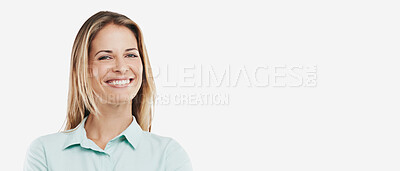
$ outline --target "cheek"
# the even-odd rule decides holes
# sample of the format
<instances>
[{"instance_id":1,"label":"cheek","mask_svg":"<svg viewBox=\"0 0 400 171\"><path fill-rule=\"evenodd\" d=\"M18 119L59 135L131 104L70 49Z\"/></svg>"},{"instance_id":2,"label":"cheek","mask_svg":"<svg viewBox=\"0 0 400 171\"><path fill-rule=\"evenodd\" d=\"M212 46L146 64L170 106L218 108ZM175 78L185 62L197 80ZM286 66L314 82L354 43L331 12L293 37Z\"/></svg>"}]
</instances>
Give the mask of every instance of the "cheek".
<instances>
[{"instance_id":1,"label":"cheek","mask_svg":"<svg viewBox=\"0 0 400 171\"><path fill-rule=\"evenodd\" d=\"M138 69L139 69L139 72L138 72L141 78L143 74L143 67L141 63Z\"/></svg>"},{"instance_id":2,"label":"cheek","mask_svg":"<svg viewBox=\"0 0 400 171\"><path fill-rule=\"evenodd\" d=\"M91 75L92 79L98 77L98 70L95 68L91 68Z\"/></svg>"},{"instance_id":3,"label":"cheek","mask_svg":"<svg viewBox=\"0 0 400 171\"><path fill-rule=\"evenodd\" d=\"M91 69L91 75L92 79L97 80L99 80L101 76L105 74L107 71L107 67L103 66L93 65L93 67Z\"/></svg>"},{"instance_id":4,"label":"cheek","mask_svg":"<svg viewBox=\"0 0 400 171\"><path fill-rule=\"evenodd\" d=\"M99 74L98 69L97 67L93 66L89 69L90 71L90 76L92 80L97 78Z\"/></svg>"},{"instance_id":5,"label":"cheek","mask_svg":"<svg viewBox=\"0 0 400 171\"><path fill-rule=\"evenodd\" d=\"M137 63L132 63L131 66L132 69L135 74L135 76L139 77L137 78L142 78L143 71L143 67L141 63L142 62L135 62Z\"/></svg>"}]
</instances>

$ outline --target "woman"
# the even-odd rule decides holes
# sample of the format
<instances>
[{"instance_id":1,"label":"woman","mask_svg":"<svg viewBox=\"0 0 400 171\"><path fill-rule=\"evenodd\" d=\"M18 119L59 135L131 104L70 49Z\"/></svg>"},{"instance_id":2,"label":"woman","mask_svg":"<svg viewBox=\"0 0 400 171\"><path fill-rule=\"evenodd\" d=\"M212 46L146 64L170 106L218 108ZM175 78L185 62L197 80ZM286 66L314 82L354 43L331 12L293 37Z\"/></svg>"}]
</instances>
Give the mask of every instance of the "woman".
<instances>
[{"instance_id":1,"label":"woman","mask_svg":"<svg viewBox=\"0 0 400 171\"><path fill-rule=\"evenodd\" d=\"M123 15L111 12L99 12L88 19L79 30L74 43L71 58L71 67L67 119L65 131L39 137L32 142L27 152L24 168L25 171L48 170L60 171L62 170L85 171L104 170L109 171L113 170L118 171L138 170L142 171L177 170L181 171L192 170L190 160L186 152L175 140L150 133L152 117L151 104L154 104L155 87L149 62L141 31L137 24Z\"/></svg>"}]
</instances>

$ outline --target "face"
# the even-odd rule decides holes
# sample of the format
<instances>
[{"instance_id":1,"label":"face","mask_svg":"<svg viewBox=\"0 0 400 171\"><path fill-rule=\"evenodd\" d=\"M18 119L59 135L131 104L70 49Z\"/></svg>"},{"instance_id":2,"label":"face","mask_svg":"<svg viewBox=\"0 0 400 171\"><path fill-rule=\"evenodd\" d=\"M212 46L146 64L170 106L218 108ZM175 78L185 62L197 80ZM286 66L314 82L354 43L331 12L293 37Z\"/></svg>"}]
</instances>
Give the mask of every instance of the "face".
<instances>
[{"instance_id":1,"label":"face","mask_svg":"<svg viewBox=\"0 0 400 171\"><path fill-rule=\"evenodd\" d=\"M93 88L99 99L103 103L117 104L129 102L135 97L142 83L142 76L143 68L137 45L137 41L133 32L125 26L119 26L110 24L100 30L92 41L89 53L89 63L91 78L90 78Z\"/></svg>"}]
</instances>

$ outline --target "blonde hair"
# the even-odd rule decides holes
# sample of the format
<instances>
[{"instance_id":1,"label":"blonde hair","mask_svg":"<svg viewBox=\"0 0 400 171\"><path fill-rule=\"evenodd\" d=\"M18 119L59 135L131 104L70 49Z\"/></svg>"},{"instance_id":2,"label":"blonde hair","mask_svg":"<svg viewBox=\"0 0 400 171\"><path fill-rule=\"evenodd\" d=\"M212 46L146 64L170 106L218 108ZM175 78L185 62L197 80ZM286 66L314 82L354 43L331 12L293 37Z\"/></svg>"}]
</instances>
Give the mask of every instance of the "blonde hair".
<instances>
[{"instance_id":1,"label":"blonde hair","mask_svg":"<svg viewBox=\"0 0 400 171\"><path fill-rule=\"evenodd\" d=\"M155 86L149 61L143 38L142 32L138 25L126 16L117 13L106 11L101 11L90 17L83 25L80 29L75 39L72 50L71 57L70 77L68 99L66 123L64 130L65 131L76 128L84 118L91 113L97 115L99 114L98 109L95 103L95 94L89 80L90 75L89 66L89 53L91 42L99 31L108 24L113 24L127 27L133 32L136 37L140 56L142 61L143 69L142 84L137 94L132 100L132 114L140 126L144 131L151 131L152 113L154 109L155 90Z\"/></svg>"}]
</instances>

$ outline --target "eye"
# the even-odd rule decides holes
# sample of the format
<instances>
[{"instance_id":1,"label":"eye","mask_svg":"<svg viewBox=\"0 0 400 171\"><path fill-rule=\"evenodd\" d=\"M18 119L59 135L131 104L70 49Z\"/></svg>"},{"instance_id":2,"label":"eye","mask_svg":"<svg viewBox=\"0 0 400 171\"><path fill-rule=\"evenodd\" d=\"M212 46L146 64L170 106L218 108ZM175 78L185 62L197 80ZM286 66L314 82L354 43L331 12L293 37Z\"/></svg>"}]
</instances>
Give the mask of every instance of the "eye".
<instances>
[{"instance_id":1,"label":"eye","mask_svg":"<svg viewBox=\"0 0 400 171\"><path fill-rule=\"evenodd\" d=\"M130 58L134 58L139 56L138 55L132 54L127 54L126 56Z\"/></svg>"},{"instance_id":2,"label":"eye","mask_svg":"<svg viewBox=\"0 0 400 171\"><path fill-rule=\"evenodd\" d=\"M111 57L107 55L106 56L102 56L98 59L100 60L104 60L111 59Z\"/></svg>"}]
</instances>

